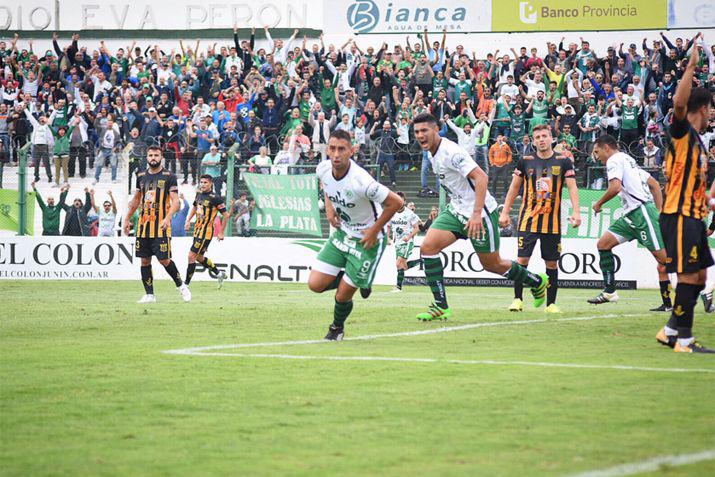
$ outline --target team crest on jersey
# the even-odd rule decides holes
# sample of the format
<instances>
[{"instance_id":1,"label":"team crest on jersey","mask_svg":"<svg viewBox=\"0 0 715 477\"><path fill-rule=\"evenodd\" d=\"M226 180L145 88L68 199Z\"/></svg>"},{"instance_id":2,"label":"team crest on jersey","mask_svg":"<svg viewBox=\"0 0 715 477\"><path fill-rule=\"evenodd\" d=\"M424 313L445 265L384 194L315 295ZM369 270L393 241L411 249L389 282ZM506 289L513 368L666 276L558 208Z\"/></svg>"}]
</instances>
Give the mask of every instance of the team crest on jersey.
<instances>
[{"instance_id":1,"label":"team crest on jersey","mask_svg":"<svg viewBox=\"0 0 715 477\"><path fill-rule=\"evenodd\" d=\"M528 171L528 176L532 176L534 174L535 170L533 168L529 168Z\"/></svg>"},{"instance_id":2,"label":"team crest on jersey","mask_svg":"<svg viewBox=\"0 0 715 477\"><path fill-rule=\"evenodd\" d=\"M345 195L348 199L352 199L354 194L353 193L351 190L347 190L345 191Z\"/></svg>"},{"instance_id":3,"label":"team crest on jersey","mask_svg":"<svg viewBox=\"0 0 715 477\"><path fill-rule=\"evenodd\" d=\"M157 188L164 188L165 184L165 180L161 180L157 181Z\"/></svg>"},{"instance_id":4,"label":"team crest on jersey","mask_svg":"<svg viewBox=\"0 0 715 477\"><path fill-rule=\"evenodd\" d=\"M559 176L561 171L561 167L559 166L552 166L552 175Z\"/></svg>"}]
</instances>

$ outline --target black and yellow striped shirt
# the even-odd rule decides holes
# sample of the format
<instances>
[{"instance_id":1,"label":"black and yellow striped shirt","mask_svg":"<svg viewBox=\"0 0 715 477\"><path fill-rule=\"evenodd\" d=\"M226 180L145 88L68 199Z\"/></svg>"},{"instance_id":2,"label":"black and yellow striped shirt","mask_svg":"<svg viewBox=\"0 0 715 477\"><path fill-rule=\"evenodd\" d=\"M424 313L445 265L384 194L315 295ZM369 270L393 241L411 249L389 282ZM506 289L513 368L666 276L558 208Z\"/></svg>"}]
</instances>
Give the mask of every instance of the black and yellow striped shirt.
<instances>
[{"instance_id":1,"label":"black and yellow striped shirt","mask_svg":"<svg viewBox=\"0 0 715 477\"><path fill-rule=\"evenodd\" d=\"M138 173L136 187L141 193L141 205L136 236L140 238L152 238L171 237L171 226L163 231L160 226L162 222L167 216L171 206L170 192L178 192L177 180L175 175L164 169L159 172L152 174L147 171Z\"/></svg>"},{"instance_id":2,"label":"black and yellow striped shirt","mask_svg":"<svg viewBox=\"0 0 715 477\"><path fill-rule=\"evenodd\" d=\"M700 136L687 120L687 117L680 120L673 116L673 121L670 127L671 141L665 156L665 173L667 181L665 188L665 199L662 214L677 214L698 219L703 219L708 215L706 175L707 176L707 152L701 141Z\"/></svg>"},{"instance_id":3,"label":"black and yellow striped shirt","mask_svg":"<svg viewBox=\"0 0 715 477\"><path fill-rule=\"evenodd\" d=\"M201 239L212 239L214 231L214 224L216 217L219 212L222 214L226 211L226 207L222 198L212 193L199 192L196 197L193 205L196 207L196 220L194 230L194 237Z\"/></svg>"},{"instance_id":4,"label":"black and yellow striped shirt","mask_svg":"<svg viewBox=\"0 0 715 477\"><path fill-rule=\"evenodd\" d=\"M572 161L568 158L554 153L550 158L544 159L534 156L526 156L519 160L513 175L522 177L523 181L521 192L522 202L519 213L518 228L519 232L527 232L549 234L561 234L561 199L564 182L566 178L574 178L575 174Z\"/></svg>"}]
</instances>

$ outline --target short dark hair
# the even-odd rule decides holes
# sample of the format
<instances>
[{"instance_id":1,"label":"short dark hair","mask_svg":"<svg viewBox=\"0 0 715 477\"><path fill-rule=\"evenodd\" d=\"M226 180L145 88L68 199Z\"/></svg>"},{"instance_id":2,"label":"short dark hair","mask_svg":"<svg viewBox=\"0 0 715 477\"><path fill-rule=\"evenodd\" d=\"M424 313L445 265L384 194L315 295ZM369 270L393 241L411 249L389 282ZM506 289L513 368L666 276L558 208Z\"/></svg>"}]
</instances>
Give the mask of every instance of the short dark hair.
<instances>
[{"instance_id":1,"label":"short dark hair","mask_svg":"<svg viewBox=\"0 0 715 477\"><path fill-rule=\"evenodd\" d=\"M606 134L607 135L602 135L596 140L595 144L599 147L607 146L612 149L619 150L618 143L614 137L610 135Z\"/></svg>"},{"instance_id":2,"label":"short dark hair","mask_svg":"<svg viewBox=\"0 0 715 477\"><path fill-rule=\"evenodd\" d=\"M405 193L401 191L397 191L396 194L397 195L404 200L405 198Z\"/></svg>"},{"instance_id":3,"label":"short dark hair","mask_svg":"<svg viewBox=\"0 0 715 477\"><path fill-rule=\"evenodd\" d=\"M697 87L692 89L687 105L687 112L689 113L694 112L701 108L701 107L706 106L712 103L712 94L707 88Z\"/></svg>"},{"instance_id":4,"label":"short dark hair","mask_svg":"<svg viewBox=\"0 0 715 477\"><path fill-rule=\"evenodd\" d=\"M551 127L547 124L541 124L534 126L532 130L532 134L538 132L536 131L545 130L551 132Z\"/></svg>"},{"instance_id":5,"label":"short dark hair","mask_svg":"<svg viewBox=\"0 0 715 477\"><path fill-rule=\"evenodd\" d=\"M349 143L352 143L352 139L350 135L347 131L343 130L335 130L330 134L329 138L333 138L346 141Z\"/></svg>"},{"instance_id":6,"label":"short dark hair","mask_svg":"<svg viewBox=\"0 0 715 477\"><path fill-rule=\"evenodd\" d=\"M438 125L438 121L437 118L433 115L429 113L419 113L413 120L413 124L428 123L430 123L434 125Z\"/></svg>"},{"instance_id":7,"label":"short dark hair","mask_svg":"<svg viewBox=\"0 0 715 477\"><path fill-rule=\"evenodd\" d=\"M161 154L161 148L157 145L151 145L146 149L148 154L149 151L159 151Z\"/></svg>"},{"instance_id":8,"label":"short dark hair","mask_svg":"<svg viewBox=\"0 0 715 477\"><path fill-rule=\"evenodd\" d=\"M211 175L207 174L203 174L200 176L200 180L202 179L206 179L212 182L213 182L213 177Z\"/></svg>"}]
</instances>

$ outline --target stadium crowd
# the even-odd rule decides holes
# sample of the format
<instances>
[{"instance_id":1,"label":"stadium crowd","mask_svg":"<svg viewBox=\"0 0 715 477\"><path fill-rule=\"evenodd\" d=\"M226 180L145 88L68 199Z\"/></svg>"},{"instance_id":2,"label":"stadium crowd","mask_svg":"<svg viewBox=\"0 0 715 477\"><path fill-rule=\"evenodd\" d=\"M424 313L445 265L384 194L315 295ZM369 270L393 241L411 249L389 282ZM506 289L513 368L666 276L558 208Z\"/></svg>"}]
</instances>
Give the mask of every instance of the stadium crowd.
<instances>
[{"instance_id":1,"label":"stadium crowd","mask_svg":"<svg viewBox=\"0 0 715 477\"><path fill-rule=\"evenodd\" d=\"M126 163L131 185L133 172L146 168L145 152L148 145L161 145L167 166L182 182L195 184L200 173L213 175L216 192L221 194L229 155L240 169L261 172L302 172L326 157L326 142L332 130L347 130L352 136L356 160L394 186L402 169L421 170L421 196L437 196L429 184L429 160L414 142L411 118L427 110L441 120L442 134L459 142L490 175L490 190L502 200L517 158L534 153L528 133L539 124L550 124L556 141L556 150L573 159L585 186L603 188L603 167L589 155L598 136L608 132L657 178L668 141L666 133L673 109L673 96L692 48L703 49L695 83L715 91L715 50L700 34L688 39L676 38L674 44L663 32L655 39L595 52L585 38L567 44L565 36L543 45L530 45L508 52L497 50L481 59L460 44L448 45L446 31L437 39L424 30L413 43L370 45L368 39L347 38L342 46L300 38L297 29L289 39L274 39L265 27L266 45L258 47L254 30L249 39L240 40L235 28L231 45L178 42L177 48L166 51L154 44L142 49L135 43L111 52L102 41L87 45L76 33L64 44L53 34L53 49L36 53L32 40L23 41L17 35L0 43L0 162L14 166L22 155L29 157L37 182L43 168L46 180L65 191L74 176L95 178L118 181L118 168ZM73 204L78 220L97 207L88 191L86 200ZM715 117L704 139L714 161ZM251 208L243 202L240 215L245 218ZM65 225L65 231L83 231L83 227ZM107 200L101 210L116 208Z\"/></svg>"}]
</instances>

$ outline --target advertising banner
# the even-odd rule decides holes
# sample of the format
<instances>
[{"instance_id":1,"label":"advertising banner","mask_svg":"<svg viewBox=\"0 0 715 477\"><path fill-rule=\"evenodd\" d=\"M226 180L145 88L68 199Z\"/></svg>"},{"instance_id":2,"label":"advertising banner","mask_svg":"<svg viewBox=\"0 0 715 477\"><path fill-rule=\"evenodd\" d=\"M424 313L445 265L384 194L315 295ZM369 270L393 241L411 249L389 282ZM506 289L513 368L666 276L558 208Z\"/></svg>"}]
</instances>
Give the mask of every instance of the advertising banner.
<instances>
[{"instance_id":1,"label":"advertising banner","mask_svg":"<svg viewBox=\"0 0 715 477\"><path fill-rule=\"evenodd\" d=\"M715 2L712 0L669 0L668 11L668 18L667 20L669 29L680 28L715 28Z\"/></svg>"},{"instance_id":2,"label":"advertising banner","mask_svg":"<svg viewBox=\"0 0 715 477\"><path fill-rule=\"evenodd\" d=\"M56 0L13 0L0 4L0 30L58 30L63 31L104 30L130 31L224 29L231 29L235 23L240 28L254 26L261 29L265 24L270 27L295 28L307 27L320 28L314 19L320 19L323 2L310 2L306 0L272 0L234 1L210 3L197 2L192 0L122 0L115 1L99 0L92 1L59 0L58 6Z\"/></svg>"},{"instance_id":3,"label":"advertising banner","mask_svg":"<svg viewBox=\"0 0 715 477\"><path fill-rule=\"evenodd\" d=\"M20 210L19 203L19 191L8 189L0 189L0 229L19 232L19 214ZM34 235L34 229L35 193L31 192L26 194L26 205L25 207L27 220L25 229L25 233L29 235Z\"/></svg>"},{"instance_id":4,"label":"advertising banner","mask_svg":"<svg viewBox=\"0 0 715 477\"><path fill-rule=\"evenodd\" d=\"M492 4L492 32L546 31L576 31L662 29L667 27L667 0L631 0L627 2L615 2L611 0L494 0Z\"/></svg>"},{"instance_id":5,"label":"advertising banner","mask_svg":"<svg viewBox=\"0 0 715 477\"><path fill-rule=\"evenodd\" d=\"M489 31L491 18L491 0L458 1L454 0L426 0L416 3L385 0L336 0L329 2L324 10L325 20L325 30L329 32L353 32L357 34L412 33L420 33L426 28L434 35L446 29L449 33ZM435 41L440 39L435 37Z\"/></svg>"},{"instance_id":6,"label":"advertising banner","mask_svg":"<svg viewBox=\"0 0 715 477\"><path fill-rule=\"evenodd\" d=\"M251 228L258 230L268 230L306 234L320 237L322 234L318 204L318 195L317 176L313 174L301 175L270 175L247 173L244 177L245 183L255 200L255 208L251 217Z\"/></svg>"},{"instance_id":7,"label":"advertising banner","mask_svg":"<svg viewBox=\"0 0 715 477\"><path fill-rule=\"evenodd\" d=\"M65 280L140 280L139 259L134 257L134 238L63 237L0 237L0 279ZM212 241L208 254L216 265L227 274L229 281L250 282L307 283L311 265L326 239L255 238L227 238L222 241ZM562 256L559 262L561 280L573 286L588 287L600 287L602 279L595 239L566 239L562 241ZM484 271L468 241L460 240L442 252L447 285L508 285L503 277ZM658 288L655 261L647 250L629 242L616 248L616 276L621 287ZM396 278L394 246L389 246L384 253L376 274L374 283L380 285L394 285ZM180 271L186 269L188 251L193 241L189 236L171 239L172 256ZM506 258L515 258L517 253L516 238L505 238L501 240L500 254ZM424 273L419 266L406 272L407 282L424 280ZM544 271L537 246L530 269L536 272ZM193 280L211 280L206 270L199 266ZM155 261L155 280L170 279ZM419 257L419 248L422 238L418 236L411 260ZM426 300L430 292L425 288Z\"/></svg>"}]
</instances>

